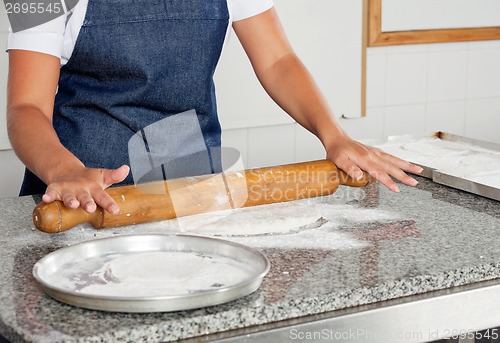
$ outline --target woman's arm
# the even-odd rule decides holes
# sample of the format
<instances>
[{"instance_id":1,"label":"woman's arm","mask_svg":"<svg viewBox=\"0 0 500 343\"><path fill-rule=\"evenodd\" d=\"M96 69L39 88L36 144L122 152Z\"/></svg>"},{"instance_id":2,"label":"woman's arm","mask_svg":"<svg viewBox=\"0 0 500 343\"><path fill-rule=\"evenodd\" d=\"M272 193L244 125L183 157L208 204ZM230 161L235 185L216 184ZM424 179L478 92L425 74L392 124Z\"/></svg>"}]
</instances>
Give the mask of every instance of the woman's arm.
<instances>
[{"instance_id":1,"label":"woman's arm","mask_svg":"<svg viewBox=\"0 0 500 343\"><path fill-rule=\"evenodd\" d=\"M7 109L7 125L10 142L16 153L24 164L36 175L48 185L46 192L42 199L46 202L61 200L67 207L76 208L80 206L90 213L96 210L96 203L112 213L117 213L119 210L116 204L103 189L114 183L122 181L128 173L128 167L122 167L116 170L94 169L88 168L61 144L52 125L52 115L60 68L60 62L58 58L50 55L29 51L19 50L9 50L9 67Z\"/></svg>"},{"instance_id":2,"label":"woman's arm","mask_svg":"<svg viewBox=\"0 0 500 343\"><path fill-rule=\"evenodd\" d=\"M322 141L327 153L327 157L352 177L357 178L363 175L361 169L366 171L390 189L394 191L400 191L391 176L409 185L415 186L417 182L403 171L417 173L421 172L421 168L372 147L366 146L351 139L347 136L336 122L332 113L310 74L295 54L286 37L274 8L256 16L233 23L233 27L249 58L259 80L267 92L275 102L301 125L314 134Z\"/></svg>"}]
</instances>

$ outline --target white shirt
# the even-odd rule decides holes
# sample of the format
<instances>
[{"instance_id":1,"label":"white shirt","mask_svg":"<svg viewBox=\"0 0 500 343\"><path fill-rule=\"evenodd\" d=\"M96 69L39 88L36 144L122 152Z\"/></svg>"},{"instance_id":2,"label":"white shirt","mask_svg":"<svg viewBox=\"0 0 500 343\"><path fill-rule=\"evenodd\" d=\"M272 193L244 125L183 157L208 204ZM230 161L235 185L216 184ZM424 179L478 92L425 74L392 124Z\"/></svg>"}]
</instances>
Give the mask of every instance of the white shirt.
<instances>
[{"instance_id":1,"label":"white shirt","mask_svg":"<svg viewBox=\"0 0 500 343\"><path fill-rule=\"evenodd\" d=\"M76 41L84 20L87 8L88 0L79 0L78 4L70 11L59 17L47 23L25 30L14 33L10 31L7 44L7 50L11 49L28 50L49 54L60 58L62 67L69 59L73 51ZM245 19L261 13L269 9L273 6L273 0L227 0L228 9L230 15L229 24L226 36L226 42L230 32L229 28L232 22Z\"/></svg>"}]
</instances>

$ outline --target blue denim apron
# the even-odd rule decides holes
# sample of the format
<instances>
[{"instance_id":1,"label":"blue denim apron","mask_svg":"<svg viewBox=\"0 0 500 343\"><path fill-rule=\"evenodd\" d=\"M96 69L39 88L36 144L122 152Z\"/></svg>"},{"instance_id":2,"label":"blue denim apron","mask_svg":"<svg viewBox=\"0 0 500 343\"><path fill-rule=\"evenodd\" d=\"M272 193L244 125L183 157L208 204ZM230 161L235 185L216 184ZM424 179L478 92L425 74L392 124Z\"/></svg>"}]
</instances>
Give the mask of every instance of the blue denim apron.
<instances>
[{"instance_id":1,"label":"blue denim apron","mask_svg":"<svg viewBox=\"0 0 500 343\"><path fill-rule=\"evenodd\" d=\"M53 124L62 144L81 160L86 167L114 169L129 163L127 145L131 137L145 127L169 116L195 109L207 149L220 146L220 126L217 115L213 75L220 56L228 25L229 15L226 0L90 0L85 18L70 60L61 69L58 91L55 100ZM43 194L47 186L27 169L20 195ZM124 183L134 183L130 174Z\"/></svg>"}]
</instances>

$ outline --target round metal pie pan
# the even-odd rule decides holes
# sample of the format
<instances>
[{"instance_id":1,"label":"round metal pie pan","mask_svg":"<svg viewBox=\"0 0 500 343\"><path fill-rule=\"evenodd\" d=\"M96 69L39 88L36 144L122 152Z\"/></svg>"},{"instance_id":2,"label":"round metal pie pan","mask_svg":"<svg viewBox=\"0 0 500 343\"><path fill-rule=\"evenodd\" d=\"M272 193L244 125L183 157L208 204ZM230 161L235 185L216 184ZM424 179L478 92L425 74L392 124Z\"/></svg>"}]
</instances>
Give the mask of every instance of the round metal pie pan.
<instances>
[{"instance_id":1,"label":"round metal pie pan","mask_svg":"<svg viewBox=\"0 0 500 343\"><path fill-rule=\"evenodd\" d=\"M98 310L117 312L162 312L184 310L210 306L232 301L256 291L260 286L264 277L268 272L270 267L268 259L257 250L243 245L219 239L199 236L151 234L153 235L126 235L94 240L59 249L49 254L38 261L33 268L33 275L49 296L61 302L79 307ZM100 267L95 261L114 254L139 254L149 252L185 252L189 253L213 255L231 259L243 265L249 272L247 278L233 285L226 285L220 288L203 290L187 294L171 294L135 297L86 294L79 291L65 282L58 282L62 275L68 279L80 279L86 275L73 275L71 270L78 270L80 274L83 269L89 274Z\"/></svg>"}]
</instances>

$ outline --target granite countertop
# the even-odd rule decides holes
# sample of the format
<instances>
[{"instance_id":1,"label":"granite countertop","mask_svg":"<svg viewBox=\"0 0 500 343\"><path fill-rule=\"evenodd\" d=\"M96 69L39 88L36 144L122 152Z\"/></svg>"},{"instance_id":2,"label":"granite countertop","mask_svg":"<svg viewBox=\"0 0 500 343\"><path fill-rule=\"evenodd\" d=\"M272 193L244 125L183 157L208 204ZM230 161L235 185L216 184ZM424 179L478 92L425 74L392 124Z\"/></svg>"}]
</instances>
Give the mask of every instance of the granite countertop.
<instances>
[{"instance_id":1,"label":"granite countertop","mask_svg":"<svg viewBox=\"0 0 500 343\"><path fill-rule=\"evenodd\" d=\"M341 187L334 195L316 199L326 210L327 223L319 228L281 236L230 239L257 248L269 258L272 267L259 290L248 296L226 304L202 309L168 313L136 314L112 313L81 309L60 303L45 295L32 276L32 268L36 261L58 248L93 239L124 234L162 232L160 224L147 224L113 229L95 230L86 224L63 233L51 235L35 231L30 216L36 201L31 197L1 199L0 204L1 217L0 258L0 334L13 342L154 342L175 340L294 318L436 290L493 279L500 276L500 203L433 183L426 179L418 178L420 183L415 189L401 185L401 193L394 194L375 183L363 189Z\"/></svg>"}]
</instances>

